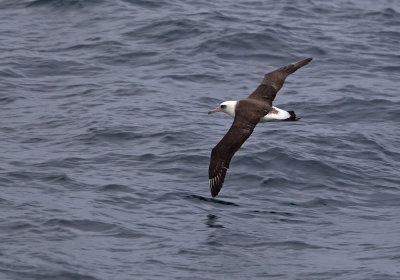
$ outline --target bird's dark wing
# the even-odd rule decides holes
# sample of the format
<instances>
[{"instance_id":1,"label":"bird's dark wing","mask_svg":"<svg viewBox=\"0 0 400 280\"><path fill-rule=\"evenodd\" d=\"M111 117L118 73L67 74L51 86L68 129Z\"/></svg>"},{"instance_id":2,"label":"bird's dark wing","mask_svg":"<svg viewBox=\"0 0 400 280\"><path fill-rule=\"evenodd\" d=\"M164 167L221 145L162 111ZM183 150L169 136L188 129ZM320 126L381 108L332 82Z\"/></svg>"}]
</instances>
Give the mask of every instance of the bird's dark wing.
<instances>
[{"instance_id":1,"label":"bird's dark wing","mask_svg":"<svg viewBox=\"0 0 400 280\"><path fill-rule=\"evenodd\" d=\"M313 58L307 58L307 59L288 65L282 67L265 75L263 81L258 87L252 94L247 97L250 99L254 99L261 100L269 104L269 106L272 106L272 103L277 93L282 87L287 76L293 73L298 69L308 64Z\"/></svg>"},{"instance_id":2,"label":"bird's dark wing","mask_svg":"<svg viewBox=\"0 0 400 280\"><path fill-rule=\"evenodd\" d=\"M236 113L234 121L231 127L227 133L217 145L212 149L209 170L209 185L212 197L217 196L223 185L227 170L229 167L230 162L233 156L246 140L252 133L260 118L256 113L251 116L246 115L246 116Z\"/></svg>"}]
</instances>

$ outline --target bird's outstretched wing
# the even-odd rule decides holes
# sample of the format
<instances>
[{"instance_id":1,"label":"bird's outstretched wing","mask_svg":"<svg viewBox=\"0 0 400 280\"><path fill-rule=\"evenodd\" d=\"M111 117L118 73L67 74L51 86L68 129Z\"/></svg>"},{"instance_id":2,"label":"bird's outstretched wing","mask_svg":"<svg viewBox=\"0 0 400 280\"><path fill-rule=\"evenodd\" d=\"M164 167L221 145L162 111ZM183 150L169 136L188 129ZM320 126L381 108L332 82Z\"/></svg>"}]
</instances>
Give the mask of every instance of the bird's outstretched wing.
<instances>
[{"instance_id":1,"label":"bird's outstretched wing","mask_svg":"<svg viewBox=\"0 0 400 280\"><path fill-rule=\"evenodd\" d=\"M254 92L246 98L253 99L261 100L264 102L268 103L269 106L272 106L272 103L277 93L282 87L287 76L293 73L298 69L308 64L313 58L307 58L307 59L291 64L282 67L276 70L269 73L265 74L264 78L262 82Z\"/></svg>"},{"instance_id":2,"label":"bird's outstretched wing","mask_svg":"<svg viewBox=\"0 0 400 280\"><path fill-rule=\"evenodd\" d=\"M212 149L209 170L209 185L212 197L217 196L223 185L226 174L232 157L252 133L261 116L254 115L250 118L247 116L241 116L240 114L236 114L234 121L230 129L218 144Z\"/></svg>"}]
</instances>

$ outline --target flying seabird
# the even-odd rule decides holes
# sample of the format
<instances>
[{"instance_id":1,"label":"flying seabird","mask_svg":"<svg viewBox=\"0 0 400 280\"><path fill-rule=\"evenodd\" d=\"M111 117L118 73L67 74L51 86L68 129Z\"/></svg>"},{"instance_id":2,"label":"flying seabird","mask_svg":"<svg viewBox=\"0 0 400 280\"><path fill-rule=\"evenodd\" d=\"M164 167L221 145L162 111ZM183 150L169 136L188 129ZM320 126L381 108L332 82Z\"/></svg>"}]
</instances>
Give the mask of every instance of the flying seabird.
<instances>
[{"instance_id":1,"label":"flying seabird","mask_svg":"<svg viewBox=\"0 0 400 280\"><path fill-rule=\"evenodd\" d=\"M237 101L226 101L220 104L221 105L207 114L222 111L235 118L229 130L219 143L212 149L209 168L209 185L212 197L217 196L223 185L226 174L232 157L252 133L257 123L269 121L295 121L299 119L293 111L286 111L273 106L272 103L277 93L281 88L287 76L293 73L298 69L308 64L313 58L307 58L307 59L282 67L265 75L263 80L256 90L245 99Z\"/></svg>"}]
</instances>

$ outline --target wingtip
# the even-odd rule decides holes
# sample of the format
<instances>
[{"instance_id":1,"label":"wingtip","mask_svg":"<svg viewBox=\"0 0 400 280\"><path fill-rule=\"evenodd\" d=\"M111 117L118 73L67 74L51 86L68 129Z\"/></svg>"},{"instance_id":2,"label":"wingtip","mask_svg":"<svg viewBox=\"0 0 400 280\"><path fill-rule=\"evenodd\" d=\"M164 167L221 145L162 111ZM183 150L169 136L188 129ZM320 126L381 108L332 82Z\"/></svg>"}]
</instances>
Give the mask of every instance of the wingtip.
<instances>
[{"instance_id":1,"label":"wingtip","mask_svg":"<svg viewBox=\"0 0 400 280\"><path fill-rule=\"evenodd\" d=\"M217 196L219 192L218 188L217 188L214 186L215 182L215 178L210 178L209 181L209 186L211 195L213 198Z\"/></svg>"},{"instance_id":2,"label":"wingtip","mask_svg":"<svg viewBox=\"0 0 400 280\"><path fill-rule=\"evenodd\" d=\"M313 58L311 57L304 59L295 63L295 64L303 66L307 64L312 61Z\"/></svg>"},{"instance_id":3,"label":"wingtip","mask_svg":"<svg viewBox=\"0 0 400 280\"><path fill-rule=\"evenodd\" d=\"M290 65L285 66L281 68L281 69L287 73L287 75L294 73L295 71L304 66L308 64L312 59L312 57L310 57L296 62Z\"/></svg>"}]
</instances>

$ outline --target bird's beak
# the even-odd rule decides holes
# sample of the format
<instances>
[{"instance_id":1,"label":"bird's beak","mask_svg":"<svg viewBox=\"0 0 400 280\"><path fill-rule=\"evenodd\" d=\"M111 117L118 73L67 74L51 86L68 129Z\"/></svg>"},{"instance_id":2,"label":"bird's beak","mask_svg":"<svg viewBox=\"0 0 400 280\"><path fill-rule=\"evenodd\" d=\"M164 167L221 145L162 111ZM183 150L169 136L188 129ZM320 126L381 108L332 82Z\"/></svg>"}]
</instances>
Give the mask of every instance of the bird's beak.
<instances>
[{"instance_id":1,"label":"bird's beak","mask_svg":"<svg viewBox=\"0 0 400 280\"><path fill-rule=\"evenodd\" d=\"M218 112L222 110L221 106L220 106L215 109L208 112L208 114L210 114Z\"/></svg>"}]
</instances>

